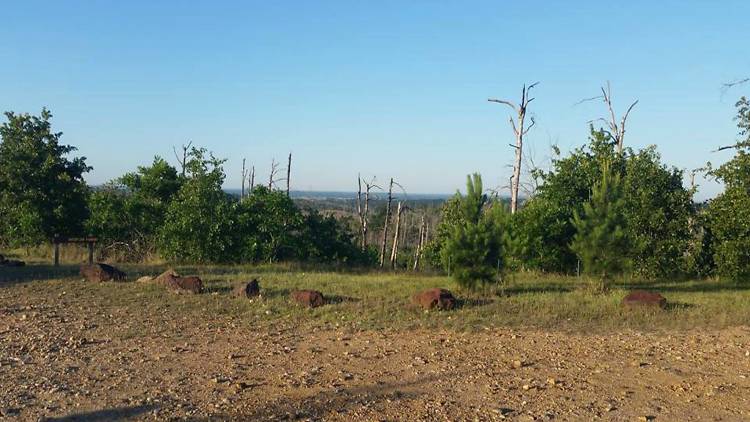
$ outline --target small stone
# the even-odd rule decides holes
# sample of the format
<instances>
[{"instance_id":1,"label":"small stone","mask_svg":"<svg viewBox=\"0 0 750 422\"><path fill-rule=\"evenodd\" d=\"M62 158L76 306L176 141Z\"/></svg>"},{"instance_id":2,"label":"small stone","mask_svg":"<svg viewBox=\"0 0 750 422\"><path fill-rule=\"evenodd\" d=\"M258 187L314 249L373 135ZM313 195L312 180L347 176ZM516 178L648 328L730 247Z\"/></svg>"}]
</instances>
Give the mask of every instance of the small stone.
<instances>
[{"instance_id":1,"label":"small stone","mask_svg":"<svg viewBox=\"0 0 750 422\"><path fill-rule=\"evenodd\" d=\"M518 369L522 367L523 367L523 362L520 360L514 360L512 364L513 368Z\"/></svg>"}]
</instances>

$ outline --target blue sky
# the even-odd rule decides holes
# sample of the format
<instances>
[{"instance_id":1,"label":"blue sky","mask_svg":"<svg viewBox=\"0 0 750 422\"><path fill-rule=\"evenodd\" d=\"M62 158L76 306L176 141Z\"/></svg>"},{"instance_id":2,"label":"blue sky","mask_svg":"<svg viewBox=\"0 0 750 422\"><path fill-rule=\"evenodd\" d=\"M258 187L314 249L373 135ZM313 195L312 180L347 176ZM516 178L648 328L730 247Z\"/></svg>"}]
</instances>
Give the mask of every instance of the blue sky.
<instances>
[{"instance_id":1,"label":"blue sky","mask_svg":"<svg viewBox=\"0 0 750 422\"><path fill-rule=\"evenodd\" d=\"M53 111L55 128L64 132L64 141L76 145L94 169L86 180L98 184L148 162L157 154L173 160L172 147L190 140L228 158L226 187L238 187L241 158L246 157L264 178L272 159L283 160L290 151L294 154L293 188L301 190L354 190L357 172L383 180L393 176L411 193L448 193L463 185L467 172L481 171L488 187L505 184L510 173L512 136L505 108L485 101L489 96L516 100L524 82L540 81L530 111L538 123L528 136L528 150L538 164L548 160L553 142L565 151L585 143L589 120L605 115L600 102L572 105L582 98L596 95L601 84L611 80L616 110L622 111L635 99L641 101L631 114L625 144L637 148L656 143L666 162L685 169L726 160L732 152L710 153L713 148L736 140L733 104L750 86L738 87L722 95L721 83L750 75L748 44L749 1L506 2L366 1L233 2L141 1L24 1L4 4L0 40L0 109L37 113L45 105ZM713 196L721 187L704 182L701 196Z\"/></svg>"}]
</instances>

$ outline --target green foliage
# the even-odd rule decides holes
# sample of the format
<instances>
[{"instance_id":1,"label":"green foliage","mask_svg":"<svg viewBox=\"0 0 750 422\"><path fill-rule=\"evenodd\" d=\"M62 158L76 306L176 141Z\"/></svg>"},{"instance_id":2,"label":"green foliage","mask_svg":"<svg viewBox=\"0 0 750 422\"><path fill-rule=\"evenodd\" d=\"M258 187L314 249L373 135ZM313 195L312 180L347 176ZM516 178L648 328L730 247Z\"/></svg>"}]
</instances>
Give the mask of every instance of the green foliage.
<instances>
[{"instance_id":1,"label":"green foliage","mask_svg":"<svg viewBox=\"0 0 750 422\"><path fill-rule=\"evenodd\" d=\"M713 257L718 275L727 279L737 282L750 280L750 106L746 98L742 97L737 103L738 113L737 117L740 139L736 145L736 154L732 159L717 169L711 170L709 174L725 184L725 191L710 202L707 210L708 228L713 236L714 253Z\"/></svg>"},{"instance_id":2,"label":"green foliage","mask_svg":"<svg viewBox=\"0 0 750 422\"><path fill-rule=\"evenodd\" d=\"M691 239L690 222L694 215L691 192L682 186L682 171L662 164L654 146L637 152L627 149L621 154L617 154L614 143L606 132L591 129L590 143L585 147L574 150L569 156L553 160L552 170L542 175L542 183L538 195L530 199L514 217L511 230L514 245L510 250L512 261L525 268L559 272L572 272L576 270L577 258L570 245L576 232L573 222L574 213L583 213L583 204L589 200L590 192L602 176L602 162L608 162L612 173L621 176L623 199L625 203L623 229L631 241L631 250L626 252L633 257L632 269L637 275L647 278L663 278L687 271L688 251Z\"/></svg>"},{"instance_id":3,"label":"green foliage","mask_svg":"<svg viewBox=\"0 0 750 422\"><path fill-rule=\"evenodd\" d=\"M264 186L256 186L248 197L238 204L237 220L238 224L238 233L242 235L239 241L239 252L241 261L254 262L271 262L297 258L300 254L301 241L304 230L304 219L300 211L289 197L283 192L269 189Z\"/></svg>"},{"instance_id":4,"label":"green foliage","mask_svg":"<svg viewBox=\"0 0 750 422\"><path fill-rule=\"evenodd\" d=\"M157 156L150 167L139 166L136 172L129 173L90 194L89 203L90 216L86 225L89 232L97 237L107 253L121 252L117 258L137 261L142 260L154 253L159 231L163 224L169 204L181 186L182 181L175 168L171 166L163 159Z\"/></svg>"},{"instance_id":5,"label":"green foliage","mask_svg":"<svg viewBox=\"0 0 750 422\"><path fill-rule=\"evenodd\" d=\"M302 245L299 252L299 258L308 261L330 263L336 262L356 265L373 264L377 263L377 255L362 251L356 245L356 239L348 224L330 215L325 217L315 210L309 210L304 217L303 228L304 226Z\"/></svg>"},{"instance_id":6,"label":"green foliage","mask_svg":"<svg viewBox=\"0 0 750 422\"><path fill-rule=\"evenodd\" d=\"M630 262L628 255L630 244L625 228L625 220L624 213L626 205L619 174L610 170L609 163L604 163L601 180L594 185L591 198L584 206L582 214L576 211L572 220L576 233L571 244L571 248L577 255L581 261L585 273L598 277L605 288L612 275L625 270Z\"/></svg>"},{"instance_id":7,"label":"green foliage","mask_svg":"<svg viewBox=\"0 0 750 422\"><path fill-rule=\"evenodd\" d=\"M207 150L192 148L186 168L186 179L167 208L166 217L160 231L159 249L163 258L182 262L205 263L227 262L236 260L236 252L235 245L237 233L234 227L235 221L235 206L221 188L225 176L222 166L224 160L219 160L210 155L206 158Z\"/></svg>"},{"instance_id":8,"label":"green foliage","mask_svg":"<svg viewBox=\"0 0 750 422\"><path fill-rule=\"evenodd\" d=\"M448 236L441 252L442 261L458 284L466 288L472 289L476 288L478 283L485 284L496 281L497 272L503 268L502 239L502 224L505 220L504 211L501 204L491 204L492 211L487 211L488 197L483 193L481 175L476 174L467 177L467 194L463 197L457 193L460 214L462 218L450 227Z\"/></svg>"},{"instance_id":9,"label":"green foliage","mask_svg":"<svg viewBox=\"0 0 750 422\"><path fill-rule=\"evenodd\" d=\"M512 248L508 251L511 255L511 261L523 268L552 272L572 273L576 270L578 260L575 253L569 248L576 231L572 221L575 212L583 212L582 206L589 198L592 187L601 177L601 160L609 160L614 169L624 168L623 158L615 152L615 144L605 131L595 131L592 126L589 145L574 150L568 157L553 159L551 171L539 175L542 181L538 194L524 203L523 207L514 215L511 226Z\"/></svg>"},{"instance_id":10,"label":"green foliage","mask_svg":"<svg viewBox=\"0 0 750 422\"><path fill-rule=\"evenodd\" d=\"M434 237L425 245L424 254L425 260L432 266L436 268L443 267L442 251L455 226L459 225L464 221L461 211L461 199L460 195L455 195L444 203L441 208L441 218L435 230Z\"/></svg>"},{"instance_id":11,"label":"green foliage","mask_svg":"<svg viewBox=\"0 0 750 422\"><path fill-rule=\"evenodd\" d=\"M87 216L86 200L87 188L82 176L91 169L85 163L85 157L68 159L67 155L77 150L72 146L60 144L61 133L52 132L50 120L52 115L47 109L43 109L40 116L25 114L4 113L8 121L0 125L0 204L0 244L7 246L36 245L57 235L66 236L83 236L83 223Z\"/></svg>"},{"instance_id":12,"label":"green foliage","mask_svg":"<svg viewBox=\"0 0 750 422\"><path fill-rule=\"evenodd\" d=\"M660 157L654 147L648 147L636 153L630 153L626 160L626 166L622 182L623 186L625 228L632 247L633 269L636 275L649 279L673 277L687 271L687 252L691 238L690 222L694 215L692 193L682 186L683 172L675 168L670 168L660 163Z\"/></svg>"},{"instance_id":13,"label":"green foliage","mask_svg":"<svg viewBox=\"0 0 750 422\"><path fill-rule=\"evenodd\" d=\"M508 265L518 269L562 273L569 272L576 267L577 259L575 254L568 246L576 230L570 221L572 217L572 211L561 204L545 197L539 196L527 201L511 219L509 231L511 241L507 249ZM570 214L568 220L564 218Z\"/></svg>"}]
</instances>

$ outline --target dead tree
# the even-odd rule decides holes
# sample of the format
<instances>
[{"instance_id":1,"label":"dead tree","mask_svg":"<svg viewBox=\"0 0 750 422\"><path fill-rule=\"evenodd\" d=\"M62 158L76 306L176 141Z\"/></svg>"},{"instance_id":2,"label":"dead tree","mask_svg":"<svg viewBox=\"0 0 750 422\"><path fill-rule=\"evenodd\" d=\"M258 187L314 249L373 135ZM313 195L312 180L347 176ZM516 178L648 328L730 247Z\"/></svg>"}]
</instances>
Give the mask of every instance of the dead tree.
<instances>
[{"instance_id":1,"label":"dead tree","mask_svg":"<svg viewBox=\"0 0 750 422\"><path fill-rule=\"evenodd\" d=\"M249 187L251 193L254 188L255 182L255 168L253 165L251 170L250 177L250 182Z\"/></svg>"},{"instance_id":2,"label":"dead tree","mask_svg":"<svg viewBox=\"0 0 750 422\"><path fill-rule=\"evenodd\" d=\"M273 187L278 180L276 176L279 170L278 165L280 164L275 161L275 159L272 159L271 169L269 174L268 189L272 191Z\"/></svg>"},{"instance_id":3,"label":"dead tree","mask_svg":"<svg viewBox=\"0 0 750 422\"><path fill-rule=\"evenodd\" d=\"M376 178L374 176L369 182L365 181L364 202L362 198L362 185L363 181L358 174L357 210L358 216L359 216L361 237L361 249L364 251L367 247L367 241L369 218L369 211L370 193L373 188L381 189L375 182Z\"/></svg>"},{"instance_id":4,"label":"dead tree","mask_svg":"<svg viewBox=\"0 0 750 422\"><path fill-rule=\"evenodd\" d=\"M290 194L290 175L291 171L292 153L290 152L288 156L288 162L286 180L286 193L288 197Z\"/></svg>"},{"instance_id":5,"label":"dead tree","mask_svg":"<svg viewBox=\"0 0 750 422\"><path fill-rule=\"evenodd\" d=\"M242 167L241 178L242 176L241 185L241 193L240 200L244 199L245 195L245 184L247 176L248 176L246 166L246 160L244 157L242 160Z\"/></svg>"},{"instance_id":6,"label":"dead tree","mask_svg":"<svg viewBox=\"0 0 750 422\"><path fill-rule=\"evenodd\" d=\"M601 86L602 95L581 100L577 104L598 99L602 99L606 105L609 113L608 119L602 118L596 119L589 122L600 121L604 122L609 128L606 132L610 135L615 142L617 146L618 153L622 153L623 149L626 123L629 114L638 102L638 100L634 101L629 107L618 123L612 104L611 87L608 80L606 88Z\"/></svg>"},{"instance_id":7,"label":"dead tree","mask_svg":"<svg viewBox=\"0 0 750 422\"><path fill-rule=\"evenodd\" d=\"M186 167L189 151L192 145L192 141L189 141L187 145L183 144L181 147L181 155L177 153L176 147L173 146L173 151L178 162L181 168L181 174L183 178L186 176Z\"/></svg>"},{"instance_id":8,"label":"dead tree","mask_svg":"<svg viewBox=\"0 0 750 422\"><path fill-rule=\"evenodd\" d=\"M525 129L525 121L528 104L535 99L529 97L530 90L538 84L537 82L528 86L524 85L522 89L522 96L519 104L515 104L509 101L489 98L488 101L506 105L512 108L517 114L517 119L515 122L512 115L509 120L515 136L516 141L515 145L509 145L515 149L515 158L511 183L511 213L515 213L517 210L523 152L523 145L524 137L535 124L535 119L531 117L531 124Z\"/></svg>"},{"instance_id":9,"label":"dead tree","mask_svg":"<svg viewBox=\"0 0 750 422\"><path fill-rule=\"evenodd\" d=\"M426 225L425 216L423 213L421 217L421 222L418 234L418 239L415 254L414 260L413 271L417 271L418 270L423 248L426 235Z\"/></svg>"},{"instance_id":10,"label":"dead tree","mask_svg":"<svg viewBox=\"0 0 750 422\"><path fill-rule=\"evenodd\" d=\"M397 205L396 220L394 239L393 241L390 260L391 268L395 269L398 252L399 241L401 233L401 217L403 213L408 210L407 206L403 205L400 200Z\"/></svg>"},{"instance_id":11,"label":"dead tree","mask_svg":"<svg viewBox=\"0 0 750 422\"><path fill-rule=\"evenodd\" d=\"M379 264L381 268L384 266L387 239L388 237L388 231L391 215L392 198L392 194L394 183L393 177L390 180L387 202L386 214L385 218L383 231L382 235L380 253L379 260Z\"/></svg>"}]
</instances>

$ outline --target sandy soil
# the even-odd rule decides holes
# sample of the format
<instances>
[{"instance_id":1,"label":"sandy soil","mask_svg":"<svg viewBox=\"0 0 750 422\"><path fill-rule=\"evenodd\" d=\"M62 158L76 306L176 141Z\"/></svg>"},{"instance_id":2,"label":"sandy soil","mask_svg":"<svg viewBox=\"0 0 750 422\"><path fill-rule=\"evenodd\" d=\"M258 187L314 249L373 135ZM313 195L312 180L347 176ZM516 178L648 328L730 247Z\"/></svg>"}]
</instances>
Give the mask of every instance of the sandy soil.
<instances>
[{"instance_id":1,"label":"sandy soil","mask_svg":"<svg viewBox=\"0 0 750 422\"><path fill-rule=\"evenodd\" d=\"M147 312L129 307L98 306L96 298L58 294L23 296L15 289L0 289L0 418L27 420L313 420L614 420L633 421L750 420L750 327L738 327L715 332L574 334L514 329L501 329L470 333L450 331L350 331L342 328L293 326L282 321L272 328L258 328L229 317L176 316L170 312Z\"/></svg>"}]
</instances>

